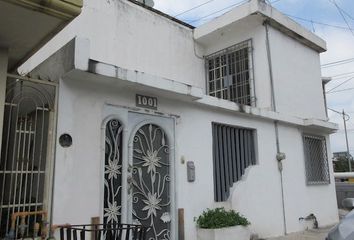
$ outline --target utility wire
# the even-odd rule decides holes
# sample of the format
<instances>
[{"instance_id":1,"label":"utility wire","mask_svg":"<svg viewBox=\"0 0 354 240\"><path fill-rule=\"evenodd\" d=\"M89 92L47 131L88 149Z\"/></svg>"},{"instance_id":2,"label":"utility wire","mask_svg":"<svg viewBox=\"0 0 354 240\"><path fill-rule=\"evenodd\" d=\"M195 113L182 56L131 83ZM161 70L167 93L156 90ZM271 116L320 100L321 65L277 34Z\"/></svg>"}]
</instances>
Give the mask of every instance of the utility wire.
<instances>
[{"instance_id":1,"label":"utility wire","mask_svg":"<svg viewBox=\"0 0 354 240\"><path fill-rule=\"evenodd\" d=\"M346 12L342 9L335 3L334 3L330 0L327 1L329 1L335 5L337 9L341 14L345 21L347 25L347 27L343 26L335 25L317 21L311 20L313 19L308 19L283 13L289 17L297 19L311 23L312 25L316 24L335 28L345 30L350 30L353 35L354 35L354 31L353 30L348 23L345 18L342 14L344 13L345 14L351 18L354 19L350 14ZM211 13L201 17L200 18L188 21L186 22L192 23L196 22L223 11L231 8L235 6L243 4L250 1L251 0L243 0L243 1L230 5L220 10ZM205 2L190 9L188 9L174 16L175 17L179 16L186 13L201 7L214 1L216 0L210 0L206 2ZM277 3L278 2L282 0L275 0L271 2L267 1L271 4Z\"/></svg>"},{"instance_id":2,"label":"utility wire","mask_svg":"<svg viewBox=\"0 0 354 240\"><path fill-rule=\"evenodd\" d=\"M207 15L197 19L186 21L189 22L190 24L204 19L205 19L208 17L223 11L231 8L235 6L244 4L245 3L251 1L249 0L244 0L238 3L233 4L222 9L211 13ZM278 2L282 0L275 0L271 2L268 0L266 1L268 1L270 5ZM214 18L208 18L209 19L214 19L217 17L212 17Z\"/></svg>"},{"instance_id":3,"label":"utility wire","mask_svg":"<svg viewBox=\"0 0 354 240\"><path fill-rule=\"evenodd\" d=\"M345 88L347 89L344 89L333 91L326 94L338 93L347 91L354 90L354 88Z\"/></svg>"},{"instance_id":4,"label":"utility wire","mask_svg":"<svg viewBox=\"0 0 354 240\"><path fill-rule=\"evenodd\" d=\"M322 68L325 68L332 67L340 65L349 63L354 61L354 58L348 58L350 59L346 59L337 61L324 64L321 65Z\"/></svg>"},{"instance_id":5,"label":"utility wire","mask_svg":"<svg viewBox=\"0 0 354 240\"><path fill-rule=\"evenodd\" d=\"M337 4L337 8L341 10L340 11L346 15L351 19L354 20L354 17L352 16Z\"/></svg>"},{"instance_id":6,"label":"utility wire","mask_svg":"<svg viewBox=\"0 0 354 240\"><path fill-rule=\"evenodd\" d=\"M340 77L336 77L332 78L334 77L331 78L331 82L338 81L339 80L348 79L346 78L354 76L354 74L350 74L345 76Z\"/></svg>"},{"instance_id":7,"label":"utility wire","mask_svg":"<svg viewBox=\"0 0 354 240\"><path fill-rule=\"evenodd\" d=\"M350 81L354 79L354 77L352 77L343 82L337 85L326 92L327 93L329 93L341 86Z\"/></svg>"},{"instance_id":8,"label":"utility wire","mask_svg":"<svg viewBox=\"0 0 354 240\"><path fill-rule=\"evenodd\" d=\"M204 16L194 20L190 21L189 22L189 23L193 23L201 20L208 17L223 11L231 8L235 6L243 4L250 1L251 0L243 0L243 1L236 3L235 3L224 8L220 10L216 11Z\"/></svg>"},{"instance_id":9,"label":"utility wire","mask_svg":"<svg viewBox=\"0 0 354 240\"><path fill-rule=\"evenodd\" d=\"M330 2L335 5L336 8L342 17L344 21L348 27L354 38L354 32L351 28L348 22L343 13L338 5L335 0L327 0Z\"/></svg>"},{"instance_id":10,"label":"utility wire","mask_svg":"<svg viewBox=\"0 0 354 240\"><path fill-rule=\"evenodd\" d=\"M175 17L176 17L184 14L191 11L201 7L214 1L216 0L210 0L208 1L196 6L182 12L177 14L177 15L172 16Z\"/></svg>"},{"instance_id":11,"label":"utility wire","mask_svg":"<svg viewBox=\"0 0 354 240\"><path fill-rule=\"evenodd\" d=\"M333 78L336 78L342 76L354 74L354 72L347 72L349 73L344 73L331 76L329 77Z\"/></svg>"},{"instance_id":12,"label":"utility wire","mask_svg":"<svg viewBox=\"0 0 354 240\"><path fill-rule=\"evenodd\" d=\"M308 19L307 19L300 17L295 16L288 14L283 13L286 15L286 16L297 19L311 23L314 23L320 25L336 28L344 30L353 30L353 29L349 27L349 28L344 26L334 25L321 22L315 21Z\"/></svg>"},{"instance_id":13,"label":"utility wire","mask_svg":"<svg viewBox=\"0 0 354 240\"><path fill-rule=\"evenodd\" d=\"M344 120L347 121L349 121L351 117L349 116L347 112L344 112L344 110L341 112L337 110L333 109L329 107L327 107L327 109L332 111L333 112L337 113L343 116L347 117L348 118Z\"/></svg>"},{"instance_id":14,"label":"utility wire","mask_svg":"<svg viewBox=\"0 0 354 240\"><path fill-rule=\"evenodd\" d=\"M354 20L354 17L353 17L347 12L341 8L341 11L351 19Z\"/></svg>"}]
</instances>

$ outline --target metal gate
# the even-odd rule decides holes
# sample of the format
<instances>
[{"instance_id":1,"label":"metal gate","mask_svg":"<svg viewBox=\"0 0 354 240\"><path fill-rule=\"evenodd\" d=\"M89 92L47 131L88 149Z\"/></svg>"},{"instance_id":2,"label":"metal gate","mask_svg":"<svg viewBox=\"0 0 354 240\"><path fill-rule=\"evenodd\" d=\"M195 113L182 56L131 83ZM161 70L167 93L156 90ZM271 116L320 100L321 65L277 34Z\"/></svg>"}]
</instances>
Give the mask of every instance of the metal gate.
<instances>
[{"instance_id":1,"label":"metal gate","mask_svg":"<svg viewBox=\"0 0 354 240\"><path fill-rule=\"evenodd\" d=\"M5 105L0 167L0 239L9 231L11 215L16 212L26 212L48 210L48 203L51 178L50 169L52 131L54 122L56 85L48 82L44 84L40 83L42 81L33 81L14 78L8 78L7 83ZM35 223L42 221L35 215L28 219L26 231L30 235Z\"/></svg>"},{"instance_id":2,"label":"metal gate","mask_svg":"<svg viewBox=\"0 0 354 240\"><path fill-rule=\"evenodd\" d=\"M116 119L112 119L106 124L105 141L105 160L104 183L104 207L103 224L117 224L121 223L121 215L122 176L122 155L123 151L122 147L123 135L123 127L121 123Z\"/></svg>"},{"instance_id":3,"label":"metal gate","mask_svg":"<svg viewBox=\"0 0 354 240\"><path fill-rule=\"evenodd\" d=\"M151 227L147 232L148 239L161 240L171 240L171 209L170 176L170 160L169 156L170 148L168 139L164 130L157 125L149 123L143 126L135 133L133 147L132 185L132 213L134 223Z\"/></svg>"},{"instance_id":4,"label":"metal gate","mask_svg":"<svg viewBox=\"0 0 354 240\"><path fill-rule=\"evenodd\" d=\"M139 113L112 106L106 106L104 112L105 120L102 125L104 130L103 134L105 146L102 155L104 159L103 167L104 171L103 176L104 189L103 200L103 212L102 216L105 224L131 223L135 226L143 225L146 229L146 238L150 240L177 240L175 205L174 142L175 122L173 118Z\"/></svg>"}]
</instances>

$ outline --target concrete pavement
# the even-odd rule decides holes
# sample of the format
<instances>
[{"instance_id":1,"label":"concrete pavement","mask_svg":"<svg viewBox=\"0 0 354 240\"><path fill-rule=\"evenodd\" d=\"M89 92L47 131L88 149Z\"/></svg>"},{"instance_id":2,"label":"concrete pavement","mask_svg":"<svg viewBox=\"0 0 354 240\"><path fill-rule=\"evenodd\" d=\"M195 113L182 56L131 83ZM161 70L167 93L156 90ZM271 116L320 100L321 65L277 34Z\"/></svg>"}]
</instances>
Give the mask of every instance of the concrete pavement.
<instances>
[{"instance_id":1,"label":"concrete pavement","mask_svg":"<svg viewBox=\"0 0 354 240\"><path fill-rule=\"evenodd\" d=\"M328 233L332 227L328 227L326 228L325 228L309 230L302 232L298 233L290 234L289 235L280 237L266 239L269 240L325 240L326 237Z\"/></svg>"}]
</instances>

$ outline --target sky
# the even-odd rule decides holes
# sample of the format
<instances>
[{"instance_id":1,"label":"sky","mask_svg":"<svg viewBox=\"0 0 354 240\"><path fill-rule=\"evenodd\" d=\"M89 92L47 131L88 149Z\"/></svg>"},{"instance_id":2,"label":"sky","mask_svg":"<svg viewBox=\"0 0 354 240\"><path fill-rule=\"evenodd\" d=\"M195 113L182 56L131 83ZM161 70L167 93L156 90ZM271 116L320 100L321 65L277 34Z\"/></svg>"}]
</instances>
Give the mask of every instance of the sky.
<instances>
[{"instance_id":1,"label":"sky","mask_svg":"<svg viewBox=\"0 0 354 240\"><path fill-rule=\"evenodd\" d=\"M339 112L343 110L348 114L350 118L347 123L350 153L354 155L354 0L270 0L273 7L274 7L316 34L327 42L327 52L320 54L322 68L322 76L329 77L333 77L331 82L326 86L327 95L326 93L328 107ZM155 0L155 8L180 19L195 26L203 24L241 4L246 1L238 0ZM341 115L328 109L329 120L339 124L339 131L331 136L331 149L333 152L346 151L344 128L343 120ZM349 59L350 60L337 64L326 64ZM195 7L198 7L190 11L186 11Z\"/></svg>"}]
</instances>

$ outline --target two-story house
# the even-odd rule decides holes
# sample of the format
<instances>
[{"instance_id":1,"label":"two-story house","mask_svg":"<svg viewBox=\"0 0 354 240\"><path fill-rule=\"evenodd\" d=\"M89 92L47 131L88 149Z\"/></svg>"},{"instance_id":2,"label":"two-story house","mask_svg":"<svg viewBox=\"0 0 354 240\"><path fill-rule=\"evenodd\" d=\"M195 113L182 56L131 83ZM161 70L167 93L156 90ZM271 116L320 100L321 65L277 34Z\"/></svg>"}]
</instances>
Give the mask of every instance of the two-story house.
<instances>
[{"instance_id":1,"label":"two-story house","mask_svg":"<svg viewBox=\"0 0 354 240\"><path fill-rule=\"evenodd\" d=\"M237 210L249 219L252 231L262 237L276 236L304 230L309 224L300 219L314 213L321 227L333 224L338 220L332 165L328 162L330 151L328 135L336 129L336 125L327 121L322 85L319 54L326 50L326 42L262 1L252 0L209 22L196 28L137 2L125 0L112 0L106 1L88 0L81 15L43 48L20 69L30 71L31 78L39 80L24 90L19 85L17 97L9 96L9 108L5 115L13 121L5 121L10 139L1 150L9 153L5 159L23 170L22 175L11 176L2 183L19 188L25 198L31 184L20 184L20 179L31 179L30 175L35 174L37 196L33 198L34 203L47 203L51 224L72 223L90 223L92 217L99 217L103 223L130 222L151 226L148 235L151 239L196 239L196 226L194 219L205 209L221 206ZM43 119L36 124L26 120L34 117ZM33 133L30 138L15 132ZM27 156L31 163L24 164L22 160Z\"/></svg>"}]
</instances>

